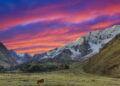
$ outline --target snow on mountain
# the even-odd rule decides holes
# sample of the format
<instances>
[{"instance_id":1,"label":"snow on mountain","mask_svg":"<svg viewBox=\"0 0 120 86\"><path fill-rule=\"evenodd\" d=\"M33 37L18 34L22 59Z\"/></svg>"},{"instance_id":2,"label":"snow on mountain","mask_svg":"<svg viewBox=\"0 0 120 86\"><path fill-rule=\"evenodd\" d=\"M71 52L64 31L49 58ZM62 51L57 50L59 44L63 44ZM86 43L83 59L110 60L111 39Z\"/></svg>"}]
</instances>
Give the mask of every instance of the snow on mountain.
<instances>
[{"instance_id":1,"label":"snow on mountain","mask_svg":"<svg viewBox=\"0 0 120 86\"><path fill-rule=\"evenodd\" d=\"M9 52L12 58L16 60L18 64L20 64L32 58L33 57L29 55L25 53L26 54L21 54L17 53L14 51L13 50L9 50Z\"/></svg>"},{"instance_id":2,"label":"snow on mountain","mask_svg":"<svg viewBox=\"0 0 120 86\"><path fill-rule=\"evenodd\" d=\"M92 56L99 52L102 47L103 49L103 46L111 40L117 35L120 34L120 25L115 25L115 26L108 28L107 29L98 31L99 30L91 32L86 35L79 38L77 40L62 47L58 48L55 49L43 54L38 54L34 56L37 59L42 60L40 59L51 58L58 58L67 59L65 58L69 59L67 58L74 60L83 60L87 59L87 58Z\"/></svg>"},{"instance_id":3,"label":"snow on mountain","mask_svg":"<svg viewBox=\"0 0 120 86\"><path fill-rule=\"evenodd\" d=\"M26 54L16 53L17 55L18 56L23 58L25 55Z\"/></svg>"}]
</instances>

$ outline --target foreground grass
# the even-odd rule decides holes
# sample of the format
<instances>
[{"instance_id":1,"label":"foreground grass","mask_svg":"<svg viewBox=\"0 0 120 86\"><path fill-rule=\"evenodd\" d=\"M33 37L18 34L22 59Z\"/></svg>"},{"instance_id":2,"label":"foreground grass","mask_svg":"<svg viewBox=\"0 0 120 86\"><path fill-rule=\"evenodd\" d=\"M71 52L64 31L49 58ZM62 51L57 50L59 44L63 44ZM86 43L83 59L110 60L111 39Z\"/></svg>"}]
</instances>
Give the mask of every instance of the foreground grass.
<instances>
[{"instance_id":1,"label":"foreground grass","mask_svg":"<svg viewBox=\"0 0 120 86\"><path fill-rule=\"evenodd\" d=\"M112 78L100 76L88 74L84 72L82 66L84 64L77 62L79 63L74 63L71 65L69 70L64 70L51 72L41 73L12 73L14 74L6 73L0 73L0 86L120 86L120 79L116 78ZM36 82L37 80L41 80L39 79L44 79L45 81L45 83L37 85Z\"/></svg>"},{"instance_id":2,"label":"foreground grass","mask_svg":"<svg viewBox=\"0 0 120 86\"><path fill-rule=\"evenodd\" d=\"M72 73L68 72L71 70L67 71L54 72L48 73L35 73L27 74L29 73L24 74L26 73L18 74L0 74L0 86L120 86L120 79L114 78L110 78L106 77L96 76L80 72L79 74L79 71L77 75L77 73ZM45 83L43 84L38 85L36 84L36 80L40 80L38 79L45 79Z\"/></svg>"}]
</instances>

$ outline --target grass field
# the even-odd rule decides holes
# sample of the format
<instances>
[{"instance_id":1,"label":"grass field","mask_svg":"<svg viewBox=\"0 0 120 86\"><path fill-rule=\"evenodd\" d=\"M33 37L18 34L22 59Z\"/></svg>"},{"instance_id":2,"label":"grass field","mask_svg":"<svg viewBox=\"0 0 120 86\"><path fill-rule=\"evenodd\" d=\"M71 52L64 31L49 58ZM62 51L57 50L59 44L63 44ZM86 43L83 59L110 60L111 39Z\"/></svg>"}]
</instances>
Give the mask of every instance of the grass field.
<instances>
[{"instance_id":1,"label":"grass field","mask_svg":"<svg viewBox=\"0 0 120 86\"><path fill-rule=\"evenodd\" d=\"M0 86L120 86L120 79L112 78L103 77L95 76L87 74L80 74L76 75L71 73L63 72L65 73L60 72L62 73L57 73L58 72L54 73L35 74L31 73L33 74L0 74ZM41 78L45 79L45 83L43 84L36 85L38 84L36 84L36 80L43 79Z\"/></svg>"},{"instance_id":2,"label":"grass field","mask_svg":"<svg viewBox=\"0 0 120 86\"><path fill-rule=\"evenodd\" d=\"M100 76L93 75L85 73L79 69L74 67L73 69L60 71L53 72L43 73L25 73L9 74L0 74L0 86L120 86L120 79L116 78L112 78ZM40 79L45 79L45 83L37 85L35 81ZM77 66L79 66L78 64Z\"/></svg>"}]
</instances>

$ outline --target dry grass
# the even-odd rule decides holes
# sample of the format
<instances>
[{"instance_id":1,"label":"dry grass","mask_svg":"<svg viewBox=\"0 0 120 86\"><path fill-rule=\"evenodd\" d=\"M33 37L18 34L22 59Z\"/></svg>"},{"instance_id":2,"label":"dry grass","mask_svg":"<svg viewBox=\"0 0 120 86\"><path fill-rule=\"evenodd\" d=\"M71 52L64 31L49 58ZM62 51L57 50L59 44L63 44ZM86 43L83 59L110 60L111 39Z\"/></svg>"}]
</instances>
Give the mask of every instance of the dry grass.
<instances>
[{"instance_id":1,"label":"dry grass","mask_svg":"<svg viewBox=\"0 0 120 86\"><path fill-rule=\"evenodd\" d=\"M50 73L41 73L43 74L38 73L34 73L28 74L29 73L24 74L26 73L22 74L0 74L0 86L120 86L120 79L114 78L103 77L97 76L92 75L80 72L82 73L77 72L79 73L77 74L68 72L71 70L67 71L54 72ZM43 84L38 85L36 84L36 80L40 80L38 79L45 79L45 83Z\"/></svg>"}]
</instances>

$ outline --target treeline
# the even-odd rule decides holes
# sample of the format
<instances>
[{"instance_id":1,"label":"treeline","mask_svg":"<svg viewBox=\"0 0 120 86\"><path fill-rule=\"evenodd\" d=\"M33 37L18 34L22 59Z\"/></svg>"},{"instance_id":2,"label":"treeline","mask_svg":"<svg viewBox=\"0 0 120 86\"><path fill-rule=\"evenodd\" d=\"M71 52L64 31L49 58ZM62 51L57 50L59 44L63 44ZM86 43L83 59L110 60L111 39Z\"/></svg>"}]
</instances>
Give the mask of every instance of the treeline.
<instances>
[{"instance_id":1,"label":"treeline","mask_svg":"<svg viewBox=\"0 0 120 86\"><path fill-rule=\"evenodd\" d=\"M27 64L20 67L20 70L24 72L47 72L59 70L69 69L70 68L68 64L54 63L45 63L43 64Z\"/></svg>"},{"instance_id":2,"label":"treeline","mask_svg":"<svg viewBox=\"0 0 120 86\"><path fill-rule=\"evenodd\" d=\"M3 72L5 72L7 69L0 65L0 73Z\"/></svg>"},{"instance_id":3,"label":"treeline","mask_svg":"<svg viewBox=\"0 0 120 86\"><path fill-rule=\"evenodd\" d=\"M44 59L40 61L34 60L33 59L18 65L10 67L11 68L6 69L2 66L0 66L0 72L17 72L15 71L20 72L28 72L28 73L32 72L30 73L35 72L48 72L61 70L70 69L70 66L73 62L74 64L74 61L61 59L53 59L49 58L51 59Z\"/></svg>"}]
</instances>

